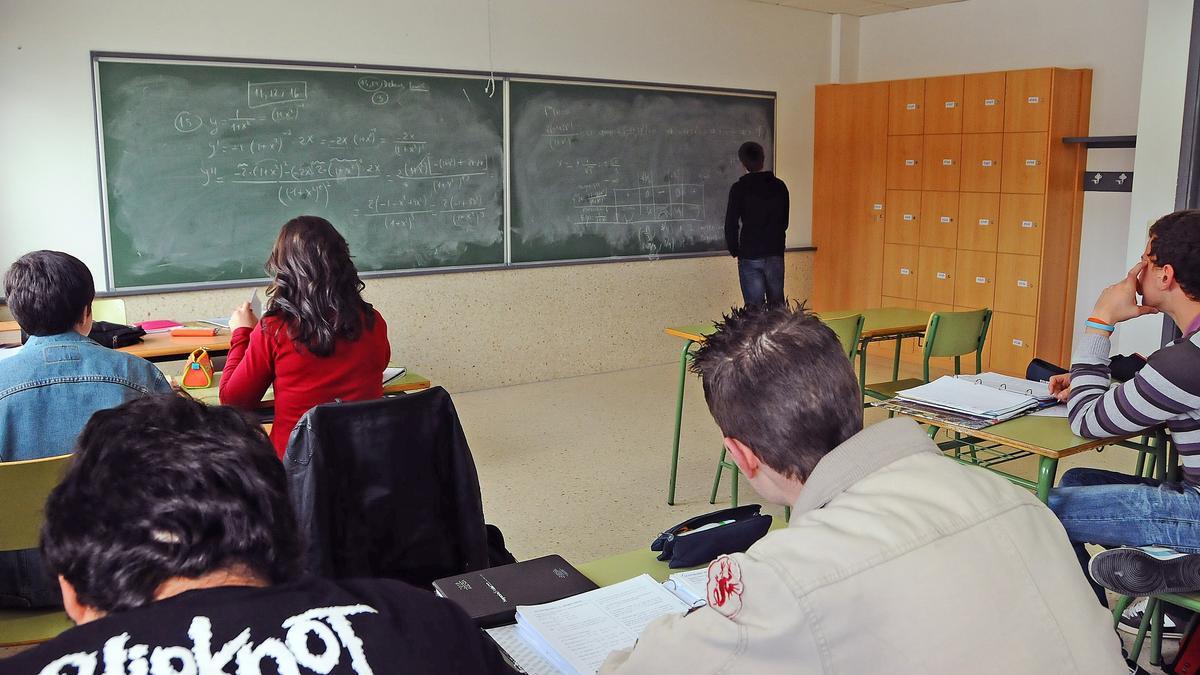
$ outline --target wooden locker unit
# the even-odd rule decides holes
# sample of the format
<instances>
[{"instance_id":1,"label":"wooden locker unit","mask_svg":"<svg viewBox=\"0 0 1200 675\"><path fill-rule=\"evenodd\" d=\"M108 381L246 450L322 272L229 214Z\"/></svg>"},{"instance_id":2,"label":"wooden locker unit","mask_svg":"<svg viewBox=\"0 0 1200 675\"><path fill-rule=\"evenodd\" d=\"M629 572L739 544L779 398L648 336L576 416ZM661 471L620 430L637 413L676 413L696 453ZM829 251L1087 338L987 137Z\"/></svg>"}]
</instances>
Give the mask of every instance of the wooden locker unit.
<instances>
[{"instance_id":1,"label":"wooden locker unit","mask_svg":"<svg viewBox=\"0 0 1200 675\"><path fill-rule=\"evenodd\" d=\"M921 224L922 192L918 191L896 190L887 190L887 205L885 218L884 243L918 244Z\"/></svg>"},{"instance_id":2,"label":"wooden locker unit","mask_svg":"<svg viewBox=\"0 0 1200 675\"><path fill-rule=\"evenodd\" d=\"M997 257L997 278L994 307L996 311L1031 316L1036 316L1038 307L1038 294L1040 290L1040 257L1000 253Z\"/></svg>"},{"instance_id":3,"label":"wooden locker unit","mask_svg":"<svg viewBox=\"0 0 1200 675\"><path fill-rule=\"evenodd\" d=\"M817 243L813 304L818 310L891 305L962 311L987 305L995 314L984 357L994 370L1020 376L1033 356L1063 364L1070 359L1083 197L1079 183L1086 155L1081 146L1062 143L1063 136L1087 136L1091 89L1090 70L1036 69L818 87L814 175L814 239ZM904 351L906 361L920 360L914 340ZM856 138L821 138L830 132ZM882 211L871 211L871 204L883 204Z\"/></svg>"},{"instance_id":4,"label":"wooden locker unit","mask_svg":"<svg viewBox=\"0 0 1200 675\"><path fill-rule=\"evenodd\" d=\"M926 246L952 248L956 248L958 230L959 196L958 192L938 192L926 191L921 194L921 216L919 231L919 245Z\"/></svg>"},{"instance_id":5,"label":"wooden locker unit","mask_svg":"<svg viewBox=\"0 0 1200 675\"><path fill-rule=\"evenodd\" d=\"M925 102L924 123L923 134L958 134L962 132L963 120L963 109L964 77L960 75L931 78L925 80L924 98Z\"/></svg>"},{"instance_id":6,"label":"wooden locker unit","mask_svg":"<svg viewBox=\"0 0 1200 675\"><path fill-rule=\"evenodd\" d=\"M822 169L814 172L813 197L813 241L817 249L854 256L852 265L844 257L816 255L813 276L823 281L814 285L812 300L815 308L871 307L879 305L881 292L886 185L886 165L888 110L888 83L854 85L823 85L816 88L816 109L814 147L814 166Z\"/></svg>"},{"instance_id":7,"label":"wooden locker unit","mask_svg":"<svg viewBox=\"0 0 1200 675\"><path fill-rule=\"evenodd\" d=\"M962 192L959 196L959 222L957 246L960 250L997 251L997 245L999 214L999 193L984 193Z\"/></svg>"},{"instance_id":8,"label":"wooden locker unit","mask_svg":"<svg viewBox=\"0 0 1200 675\"><path fill-rule=\"evenodd\" d=\"M1033 255L1039 255L1041 251L1045 199L1043 195L1020 194L1001 194L1000 199L1000 209L997 248L999 252Z\"/></svg>"},{"instance_id":9,"label":"wooden locker unit","mask_svg":"<svg viewBox=\"0 0 1200 675\"><path fill-rule=\"evenodd\" d=\"M919 135L924 133L924 101L925 79L912 79L889 82L889 104L888 135Z\"/></svg>"},{"instance_id":10,"label":"wooden locker unit","mask_svg":"<svg viewBox=\"0 0 1200 675\"><path fill-rule=\"evenodd\" d=\"M956 305L972 308L994 308L997 274L997 254L989 252L959 250L957 254L954 301Z\"/></svg>"},{"instance_id":11,"label":"wooden locker unit","mask_svg":"<svg viewBox=\"0 0 1200 675\"><path fill-rule=\"evenodd\" d=\"M923 153L923 137L919 135L909 135L905 136L889 136L887 140L887 189L918 190L922 189Z\"/></svg>"},{"instance_id":12,"label":"wooden locker unit","mask_svg":"<svg viewBox=\"0 0 1200 675\"><path fill-rule=\"evenodd\" d=\"M1004 132L1043 132L1049 129L1051 107L1050 102L1053 76L1055 71L1051 69L1034 69L1008 72L1006 76L1006 98Z\"/></svg>"},{"instance_id":13,"label":"wooden locker unit","mask_svg":"<svg viewBox=\"0 0 1200 675\"><path fill-rule=\"evenodd\" d=\"M986 133L982 134L962 134L962 142L960 180L959 189L964 192L984 192L999 193L1001 186L1001 172L1003 164L1003 143L1004 135L1000 133Z\"/></svg>"},{"instance_id":14,"label":"wooden locker unit","mask_svg":"<svg viewBox=\"0 0 1200 675\"><path fill-rule=\"evenodd\" d=\"M885 244L883 248L882 296L916 299L917 295L917 272L919 260L919 247L914 245Z\"/></svg>"},{"instance_id":15,"label":"wooden locker unit","mask_svg":"<svg viewBox=\"0 0 1200 675\"><path fill-rule=\"evenodd\" d=\"M1006 74L1003 72L972 74L964 76L963 114L963 133L991 133L1004 131Z\"/></svg>"},{"instance_id":16,"label":"wooden locker unit","mask_svg":"<svg viewBox=\"0 0 1200 675\"><path fill-rule=\"evenodd\" d=\"M950 305L954 303L954 287L956 275L956 250L952 248L944 248L921 246L919 250L917 296L918 301Z\"/></svg>"},{"instance_id":17,"label":"wooden locker unit","mask_svg":"<svg viewBox=\"0 0 1200 675\"><path fill-rule=\"evenodd\" d=\"M937 135L924 135L923 152L924 163L922 189L927 190L959 191L961 160L962 135L958 134L941 134Z\"/></svg>"},{"instance_id":18,"label":"wooden locker unit","mask_svg":"<svg viewBox=\"0 0 1200 675\"><path fill-rule=\"evenodd\" d=\"M1003 145L1001 193L1041 194L1045 192L1046 184L1047 133L1004 133Z\"/></svg>"}]
</instances>

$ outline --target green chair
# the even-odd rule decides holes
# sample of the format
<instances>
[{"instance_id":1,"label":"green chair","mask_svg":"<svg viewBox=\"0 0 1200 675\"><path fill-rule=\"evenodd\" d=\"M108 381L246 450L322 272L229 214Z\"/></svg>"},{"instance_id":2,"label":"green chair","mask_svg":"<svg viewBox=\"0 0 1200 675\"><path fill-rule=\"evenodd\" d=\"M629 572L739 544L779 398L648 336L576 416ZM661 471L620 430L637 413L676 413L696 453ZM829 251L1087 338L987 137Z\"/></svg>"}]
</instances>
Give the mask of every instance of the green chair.
<instances>
[{"instance_id":1,"label":"green chair","mask_svg":"<svg viewBox=\"0 0 1200 675\"><path fill-rule=\"evenodd\" d=\"M963 312L934 312L930 317L925 335L922 362L923 370L921 379L914 378L902 379L865 385L864 392L867 397L882 400L893 398L897 392L927 383L930 379L930 359L936 357L953 357L955 374L961 374L961 357L975 352L975 373L982 372L982 350L990 323L991 313L990 308Z\"/></svg>"},{"instance_id":2,"label":"green chair","mask_svg":"<svg viewBox=\"0 0 1200 675\"><path fill-rule=\"evenodd\" d=\"M4 495L4 508L0 510L0 552L37 548L43 519L43 507L48 494L58 483L70 460L70 454L45 459L0 463L0 494ZM0 648L33 644L51 639L74 625L62 609L35 609L31 610L0 610Z\"/></svg>"},{"instance_id":3,"label":"green chair","mask_svg":"<svg viewBox=\"0 0 1200 675\"><path fill-rule=\"evenodd\" d=\"M858 352L865 318L860 314L854 314L841 317L831 318L823 318L822 322L834 332L845 353L852 365ZM710 504L715 504L716 495L718 491L723 471L729 469L731 477L731 506L736 507L738 503L738 486L740 474L736 464L727 460L727 451L723 445L719 458L716 474L710 496ZM790 508L786 508L785 513L790 517Z\"/></svg>"},{"instance_id":4,"label":"green chair","mask_svg":"<svg viewBox=\"0 0 1200 675\"><path fill-rule=\"evenodd\" d=\"M94 299L92 303L92 316L95 321L106 321L119 324L127 324L127 315L124 300L120 298L102 298L100 299Z\"/></svg>"}]
</instances>

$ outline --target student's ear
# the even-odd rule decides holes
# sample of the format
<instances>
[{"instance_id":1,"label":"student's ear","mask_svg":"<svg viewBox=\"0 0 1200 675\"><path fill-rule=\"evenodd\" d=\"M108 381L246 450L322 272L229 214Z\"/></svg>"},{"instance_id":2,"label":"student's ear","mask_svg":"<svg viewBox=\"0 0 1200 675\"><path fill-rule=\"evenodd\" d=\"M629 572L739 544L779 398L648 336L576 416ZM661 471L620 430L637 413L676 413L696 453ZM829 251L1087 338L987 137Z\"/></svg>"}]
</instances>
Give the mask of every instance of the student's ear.
<instances>
[{"instance_id":1,"label":"student's ear","mask_svg":"<svg viewBox=\"0 0 1200 675\"><path fill-rule=\"evenodd\" d=\"M74 586L61 575L58 575L58 581L66 614L79 626L102 617L104 614L93 608L80 602Z\"/></svg>"},{"instance_id":2,"label":"student's ear","mask_svg":"<svg viewBox=\"0 0 1200 675\"><path fill-rule=\"evenodd\" d=\"M1172 264L1168 264L1161 267L1161 271L1157 280L1161 283L1160 288L1163 290L1169 290L1176 281L1174 270Z\"/></svg>"},{"instance_id":3,"label":"student's ear","mask_svg":"<svg viewBox=\"0 0 1200 675\"><path fill-rule=\"evenodd\" d=\"M761 463L754 451L738 439L730 437L724 437L723 442L729 454L740 471L749 479L755 477L759 470Z\"/></svg>"}]
</instances>

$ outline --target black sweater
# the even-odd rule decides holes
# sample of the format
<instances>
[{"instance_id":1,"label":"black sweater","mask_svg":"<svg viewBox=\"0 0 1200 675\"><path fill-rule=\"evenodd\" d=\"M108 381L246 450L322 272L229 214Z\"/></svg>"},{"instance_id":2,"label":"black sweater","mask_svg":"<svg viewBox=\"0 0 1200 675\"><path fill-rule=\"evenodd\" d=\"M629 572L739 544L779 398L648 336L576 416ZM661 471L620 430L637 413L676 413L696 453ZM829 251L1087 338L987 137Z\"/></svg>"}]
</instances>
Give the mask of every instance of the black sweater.
<instances>
[{"instance_id":1,"label":"black sweater","mask_svg":"<svg viewBox=\"0 0 1200 675\"><path fill-rule=\"evenodd\" d=\"M770 171L746 173L730 188L725 224L727 247L732 256L751 259L783 255L785 246L785 232L788 226L789 206L789 195L786 185Z\"/></svg>"}]
</instances>

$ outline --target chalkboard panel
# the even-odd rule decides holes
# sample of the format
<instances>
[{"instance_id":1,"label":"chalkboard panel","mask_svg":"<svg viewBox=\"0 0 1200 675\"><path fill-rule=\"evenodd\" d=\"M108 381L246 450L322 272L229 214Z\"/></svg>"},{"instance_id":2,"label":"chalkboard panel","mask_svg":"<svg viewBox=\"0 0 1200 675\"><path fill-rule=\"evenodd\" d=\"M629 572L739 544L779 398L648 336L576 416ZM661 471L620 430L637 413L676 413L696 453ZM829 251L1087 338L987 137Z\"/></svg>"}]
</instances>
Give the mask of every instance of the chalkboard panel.
<instances>
[{"instance_id":1,"label":"chalkboard panel","mask_svg":"<svg viewBox=\"0 0 1200 675\"><path fill-rule=\"evenodd\" d=\"M765 146L769 165L773 155L774 99L639 88L514 81L510 83L511 211L511 260L517 262L599 258L617 256L645 256L723 250L723 218L729 187L744 171L735 155L740 144L751 139Z\"/></svg>"},{"instance_id":2,"label":"chalkboard panel","mask_svg":"<svg viewBox=\"0 0 1200 675\"><path fill-rule=\"evenodd\" d=\"M282 223L298 214L317 214L330 220L347 239L361 272L504 263L503 110L501 95L487 96L482 79L381 72L97 59L96 64L112 286L119 288L215 282L262 278L264 262Z\"/></svg>"}]
</instances>

